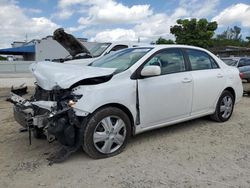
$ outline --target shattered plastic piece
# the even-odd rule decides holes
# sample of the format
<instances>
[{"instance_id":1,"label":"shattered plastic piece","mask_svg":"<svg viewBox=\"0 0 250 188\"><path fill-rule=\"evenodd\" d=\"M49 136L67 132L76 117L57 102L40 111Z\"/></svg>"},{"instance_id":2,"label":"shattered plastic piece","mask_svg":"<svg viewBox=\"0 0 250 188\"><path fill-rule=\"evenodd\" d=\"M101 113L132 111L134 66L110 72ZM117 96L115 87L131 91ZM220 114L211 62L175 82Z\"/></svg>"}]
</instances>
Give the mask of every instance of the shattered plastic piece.
<instances>
[{"instance_id":1,"label":"shattered plastic piece","mask_svg":"<svg viewBox=\"0 0 250 188\"><path fill-rule=\"evenodd\" d=\"M23 128L23 127L19 129L20 134L22 132L27 132L29 130L27 128Z\"/></svg>"},{"instance_id":2,"label":"shattered plastic piece","mask_svg":"<svg viewBox=\"0 0 250 188\"><path fill-rule=\"evenodd\" d=\"M21 96L27 94L28 93L27 90L27 85L24 83L19 86L12 86L11 88L11 92L15 93L16 94Z\"/></svg>"}]
</instances>

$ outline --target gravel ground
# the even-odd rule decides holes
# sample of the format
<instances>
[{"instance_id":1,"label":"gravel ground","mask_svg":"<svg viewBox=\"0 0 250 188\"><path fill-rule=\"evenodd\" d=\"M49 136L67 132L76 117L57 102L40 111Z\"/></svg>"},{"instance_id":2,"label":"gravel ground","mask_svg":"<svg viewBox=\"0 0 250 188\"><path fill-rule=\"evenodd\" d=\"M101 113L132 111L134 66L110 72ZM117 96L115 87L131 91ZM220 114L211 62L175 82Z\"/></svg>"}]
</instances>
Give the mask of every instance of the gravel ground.
<instances>
[{"instance_id":1,"label":"gravel ground","mask_svg":"<svg viewBox=\"0 0 250 188\"><path fill-rule=\"evenodd\" d=\"M0 76L0 89L3 88L7 88L13 85L16 86L18 86L24 83L26 83L27 86L33 86L35 80L31 73L5 73L7 74L1 73Z\"/></svg>"},{"instance_id":2,"label":"gravel ground","mask_svg":"<svg viewBox=\"0 0 250 188\"><path fill-rule=\"evenodd\" d=\"M19 125L13 120L12 113L12 105L4 101L5 97L8 93L8 89L0 89L0 187L22 188L45 187L61 188L66 187L86 188L91 187L114 187L118 188L143 187L147 188L156 187L185 187L189 188L194 187L216 187L220 188L237 187L250 187L250 114L250 97L244 97L240 103L236 106L233 115L229 121L225 123L215 123L206 118L199 119L175 125L145 133L132 138L124 152L117 156L110 158L98 160L94 160L90 158L81 150L73 155L66 161L62 163L49 166L46 157L59 146L56 142L50 144L43 140L32 140L32 146L28 144L28 133L18 133Z\"/></svg>"}]
</instances>

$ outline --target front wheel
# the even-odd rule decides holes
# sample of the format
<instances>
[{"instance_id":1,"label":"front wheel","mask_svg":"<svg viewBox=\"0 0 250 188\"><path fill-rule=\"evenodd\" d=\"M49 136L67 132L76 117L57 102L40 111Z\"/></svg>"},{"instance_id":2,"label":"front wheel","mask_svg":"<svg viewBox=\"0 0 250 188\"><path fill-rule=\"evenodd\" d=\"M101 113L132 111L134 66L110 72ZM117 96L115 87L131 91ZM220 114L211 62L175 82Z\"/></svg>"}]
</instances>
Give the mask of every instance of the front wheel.
<instances>
[{"instance_id":1,"label":"front wheel","mask_svg":"<svg viewBox=\"0 0 250 188\"><path fill-rule=\"evenodd\" d=\"M219 122L224 122L228 120L231 116L234 108L234 98L230 91L225 90L221 95L217 103L216 109L214 114L212 115L211 116L212 119Z\"/></svg>"},{"instance_id":2,"label":"front wheel","mask_svg":"<svg viewBox=\"0 0 250 188\"><path fill-rule=\"evenodd\" d=\"M83 148L86 153L91 157L96 159L110 157L119 154L124 149L131 134L131 125L130 120L126 113L118 108L112 107L105 107L95 112L90 118L85 129L84 134Z\"/></svg>"}]
</instances>

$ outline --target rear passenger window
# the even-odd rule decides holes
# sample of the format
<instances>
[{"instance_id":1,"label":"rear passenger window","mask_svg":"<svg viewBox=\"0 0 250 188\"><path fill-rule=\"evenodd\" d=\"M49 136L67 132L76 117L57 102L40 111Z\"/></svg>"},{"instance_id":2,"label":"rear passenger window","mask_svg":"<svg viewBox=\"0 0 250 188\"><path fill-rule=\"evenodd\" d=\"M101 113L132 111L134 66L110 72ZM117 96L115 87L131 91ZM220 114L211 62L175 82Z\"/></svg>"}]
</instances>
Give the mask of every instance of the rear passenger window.
<instances>
[{"instance_id":1,"label":"rear passenger window","mask_svg":"<svg viewBox=\"0 0 250 188\"><path fill-rule=\"evenodd\" d=\"M219 68L217 64L213 58L211 57L206 53L198 50L193 50L190 49L186 50L187 53L190 61L192 70L197 70L214 69Z\"/></svg>"},{"instance_id":2,"label":"rear passenger window","mask_svg":"<svg viewBox=\"0 0 250 188\"><path fill-rule=\"evenodd\" d=\"M161 75L163 75L173 73L181 72L185 71L185 67L184 58L180 50L176 49L168 49L155 54L144 66L157 65L161 67Z\"/></svg>"}]
</instances>

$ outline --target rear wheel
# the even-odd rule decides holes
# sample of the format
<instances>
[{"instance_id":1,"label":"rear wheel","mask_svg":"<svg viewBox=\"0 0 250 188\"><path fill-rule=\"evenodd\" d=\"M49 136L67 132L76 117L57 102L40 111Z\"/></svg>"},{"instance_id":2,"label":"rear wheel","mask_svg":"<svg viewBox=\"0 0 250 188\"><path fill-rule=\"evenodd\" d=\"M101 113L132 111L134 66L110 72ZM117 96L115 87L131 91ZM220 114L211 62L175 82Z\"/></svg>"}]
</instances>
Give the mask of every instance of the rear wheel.
<instances>
[{"instance_id":1,"label":"rear wheel","mask_svg":"<svg viewBox=\"0 0 250 188\"><path fill-rule=\"evenodd\" d=\"M131 125L130 120L127 115L127 114L118 108L112 107L107 107L99 110L92 115L88 123L84 132L84 136L83 149L90 157L95 158L104 158L116 155L120 153L124 149L131 134Z\"/></svg>"},{"instance_id":2,"label":"rear wheel","mask_svg":"<svg viewBox=\"0 0 250 188\"><path fill-rule=\"evenodd\" d=\"M234 105L234 98L230 91L225 90L221 95L217 103L216 109L214 114L212 115L211 116L212 119L219 122L224 122L228 120L231 116L233 111Z\"/></svg>"}]
</instances>

